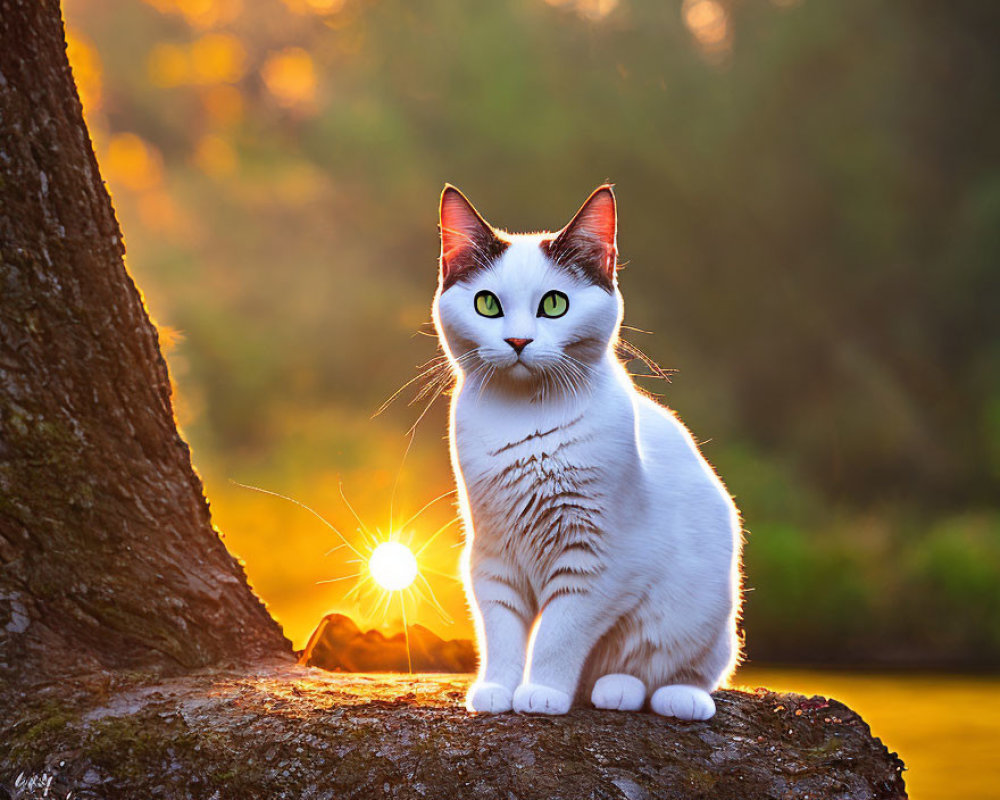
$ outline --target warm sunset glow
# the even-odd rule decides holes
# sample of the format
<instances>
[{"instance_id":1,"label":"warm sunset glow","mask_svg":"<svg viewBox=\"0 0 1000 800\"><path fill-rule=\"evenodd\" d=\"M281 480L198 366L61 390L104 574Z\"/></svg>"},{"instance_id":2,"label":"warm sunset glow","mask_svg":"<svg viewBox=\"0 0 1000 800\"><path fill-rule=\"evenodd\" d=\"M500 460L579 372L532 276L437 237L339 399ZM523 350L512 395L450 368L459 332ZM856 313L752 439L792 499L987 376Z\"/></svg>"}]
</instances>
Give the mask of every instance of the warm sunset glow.
<instances>
[{"instance_id":1,"label":"warm sunset glow","mask_svg":"<svg viewBox=\"0 0 1000 800\"><path fill-rule=\"evenodd\" d=\"M67 54L70 61L82 104L85 112L93 112L101 109L102 91L102 66L100 58L91 41L74 30L67 30Z\"/></svg>"},{"instance_id":2,"label":"warm sunset glow","mask_svg":"<svg viewBox=\"0 0 1000 800\"><path fill-rule=\"evenodd\" d=\"M409 587L417 577L418 569L416 558L409 548L398 542L383 542L374 549L368 563L369 570L372 577L379 586L388 591L398 591Z\"/></svg>"}]
</instances>

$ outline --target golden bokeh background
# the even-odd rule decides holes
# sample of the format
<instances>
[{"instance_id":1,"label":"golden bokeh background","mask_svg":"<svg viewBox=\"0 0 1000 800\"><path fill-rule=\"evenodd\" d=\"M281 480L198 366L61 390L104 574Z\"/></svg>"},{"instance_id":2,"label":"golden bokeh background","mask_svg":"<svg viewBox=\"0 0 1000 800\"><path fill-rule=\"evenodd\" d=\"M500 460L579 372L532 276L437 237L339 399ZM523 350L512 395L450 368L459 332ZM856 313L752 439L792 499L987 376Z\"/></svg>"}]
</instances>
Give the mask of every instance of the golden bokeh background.
<instances>
[{"instance_id":1,"label":"golden bokeh background","mask_svg":"<svg viewBox=\"0 0 1000 800\"><path fill-rule=\"evenodd\" d=\"M337 610L389 634L401 625L398 610L347 596L359 565L322 523L294 504L232 484L257 485L307 504L351 538L359 534L340 487L367 526L420 544L454 516L447 497L401 532L398 524L451 486L443 399L421 419L408 452L407 432L424 410L411 386L380 416L374 411L438 351L427 324L435 280L437 196L445 180L458 184L494 224L516 230L560 227L597 183L617 182L627 315L631 339L676 375L670 385L646 381L688 423L743 508L746 528L748 680L837 694L855 705L910 765L915 797L994 797L1000 775L986 767L949 774L943 763L1000 740L998 727L975 714L1000 694L1000 278L1000 118L993 95L1000 78L991 4L794 0L510 0L492 3L381 0L64 0L71 62L99 160L125 233L128 265L158 326L175 385L175 408L227 544L244 561L252 584L299 648L324 614ZM472 635L457 571L459 527L439 534L420 561L446 615L414 597L407 615L447 639Z\"/></svg>"}]
</instances>

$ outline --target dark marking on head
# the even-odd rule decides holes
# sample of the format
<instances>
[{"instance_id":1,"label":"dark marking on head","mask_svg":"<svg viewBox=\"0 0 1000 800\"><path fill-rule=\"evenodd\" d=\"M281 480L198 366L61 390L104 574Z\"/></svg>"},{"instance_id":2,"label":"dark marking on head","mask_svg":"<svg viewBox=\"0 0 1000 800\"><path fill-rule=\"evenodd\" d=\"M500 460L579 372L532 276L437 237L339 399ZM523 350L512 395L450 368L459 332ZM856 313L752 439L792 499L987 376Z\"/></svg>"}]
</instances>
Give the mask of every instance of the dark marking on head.
<instances>
[{"instance_id":1,"label":"dark marking on head","mask_svg":"<svg viewBox=\"0 0 1000 800\"><path fill-rule=\"evenodd\" d=\"M605 184L594 191L570 222L551 239L542 240L541 246L544 253L555 265L580 279L594 283L609 292L613 291L615 277L618 266L616 236L616 202L611 185Z\"/></svg>"},{"instance_id":2,"label":"dark marking on head","mask_svg":"<svg viewBox=\"0 0 1000 800\"><path fill-rule=\"evenodd\" d=\"M503 255L510 243L501 237L483 218L464 195L454 186L447 183L441 195L440 212L441 252L440 259L440 278L442 291L446 290L459 281L470 278L480 271L490 268Z\"/></svg>"}]
</instances>

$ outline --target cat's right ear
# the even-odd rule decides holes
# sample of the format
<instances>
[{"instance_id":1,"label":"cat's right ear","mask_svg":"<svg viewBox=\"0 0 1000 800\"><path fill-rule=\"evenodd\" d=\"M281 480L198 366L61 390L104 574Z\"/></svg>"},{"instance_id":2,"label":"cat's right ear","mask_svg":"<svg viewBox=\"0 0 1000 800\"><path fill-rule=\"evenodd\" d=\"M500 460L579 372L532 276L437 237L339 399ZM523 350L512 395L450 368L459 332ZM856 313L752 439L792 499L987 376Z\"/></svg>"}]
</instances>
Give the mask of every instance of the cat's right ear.
<instances>
[{"instance_id":1,"label":"cat's right ear","mask_svg":"<svg viewBox=\"0 0 1000 800\"><path fill-rule=\"evenodd\" d=\"M442 286L446 289L471 270L488 265L504 248L504 244L464 195L454 186L446 184L441 195L440 206L440 224L441 244L440 265Z\"/></svg>"}]
</instances>

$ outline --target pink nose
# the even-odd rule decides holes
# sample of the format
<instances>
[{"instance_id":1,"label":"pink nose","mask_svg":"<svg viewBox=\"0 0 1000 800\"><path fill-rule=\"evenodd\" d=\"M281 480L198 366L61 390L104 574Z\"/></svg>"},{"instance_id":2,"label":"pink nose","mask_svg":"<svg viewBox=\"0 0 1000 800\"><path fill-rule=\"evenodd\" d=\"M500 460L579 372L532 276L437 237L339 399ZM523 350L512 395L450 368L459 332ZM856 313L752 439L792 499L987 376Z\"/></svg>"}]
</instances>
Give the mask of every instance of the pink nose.
<instances>
[{"instance_id":1,"label":"pink nose","mask_svg":"<svg viewBox=\"0 0 1000 800\"><path fill-rule=\"evenodd\" d=\"M533 339L525 338L508 338L504 340L514 349L517 354L521 353L525 346L533 341Z\"/></svg>"}]
</instances>

